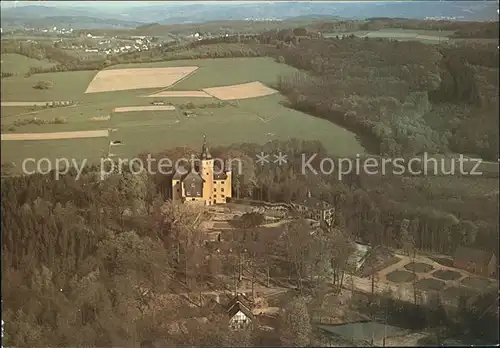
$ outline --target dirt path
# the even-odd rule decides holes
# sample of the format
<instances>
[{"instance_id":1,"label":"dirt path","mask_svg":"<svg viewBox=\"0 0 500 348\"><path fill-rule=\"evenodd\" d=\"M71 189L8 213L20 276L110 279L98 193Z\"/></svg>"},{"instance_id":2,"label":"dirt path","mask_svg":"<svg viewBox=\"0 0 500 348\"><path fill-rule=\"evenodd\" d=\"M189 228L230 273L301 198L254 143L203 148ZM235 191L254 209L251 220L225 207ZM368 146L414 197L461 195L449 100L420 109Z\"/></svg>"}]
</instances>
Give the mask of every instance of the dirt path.
<instances>
[{"instance_id":1,"label":"dirt path","mask_svg":"<svg viewBox=\"0 0 500 348\"><path fill-rule=\"evenodd\" d=\"M163 106L151 105L153 106L138 106L122 107L118 107L114 109L113 108L113 112L118 113L124 112L141 111L170 111L175 110L175 107L171 105L167 105Z\"/></svg>"},{"instance_id":2,"label":"dirt path","mask_svg":"<svg viewBox=\"0 0 500 348\"><path fill-rule=\"evenodd\" d=\"M144 97L152 98L153 97L195 97L208 98L212 98L212 96L207 93L203 91L162 91L164 92L159 92L151 95L143 96Z\"/></svg>"},{"instance_id":3,"label":"dirt path","mask_svg":"<svg viewBox=\"0 0 500 348\"><path fill-rule=\"evenodd\" d=\"M15 141L38 140L51 140L70 139L87 138L108 137L109 130L95 130L93 131L64 132L42 133L23 133L1 134L1 141Z\"/></svg>"},{"instance_id":4,"label":"dirt path","mask_svg":"<svg viewBox=\"0 0 500 348\"><path fill-rule=\"evenodd\" d=\"M47 106L48 103L50 105L55 102L51 101L45 101L39 102L41 101L25 102L5 102L1 101L0 105L6 107L16 107L37 106ZM65 103L70 103L70 101L55 101L56 105L58 102L60 106L61 105Z\"/></svg>"}]
</instances>

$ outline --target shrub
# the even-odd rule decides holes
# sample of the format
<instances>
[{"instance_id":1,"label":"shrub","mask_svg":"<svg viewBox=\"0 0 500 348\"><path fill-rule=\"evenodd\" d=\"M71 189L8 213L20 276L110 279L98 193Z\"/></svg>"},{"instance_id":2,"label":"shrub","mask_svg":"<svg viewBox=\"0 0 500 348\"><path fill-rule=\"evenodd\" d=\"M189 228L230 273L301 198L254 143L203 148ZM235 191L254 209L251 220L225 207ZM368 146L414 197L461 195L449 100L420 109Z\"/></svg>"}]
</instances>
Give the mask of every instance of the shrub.
<instances>
[{"instance_id":1,"label":"shrub","mask_svg":"<svg viewBox=\"0 0 500 348\"><path fill-rule=\"evenodd\" d=\"M48 89L52 88L53 84L51 81L39 81L33 85L33 88L36 89L44 90L42 89Z\"/></svg>"},{"instance_id":2,"label":"shrub","mask_svg":"<svg viewBox=\"0 0 500 348\"><path fill-rule=\"evenodd\" d=\"M57 116L58 117L55 117L52 121L53 124L63 124L67 123L67 119Z\"/></svg>"}]
</instances>

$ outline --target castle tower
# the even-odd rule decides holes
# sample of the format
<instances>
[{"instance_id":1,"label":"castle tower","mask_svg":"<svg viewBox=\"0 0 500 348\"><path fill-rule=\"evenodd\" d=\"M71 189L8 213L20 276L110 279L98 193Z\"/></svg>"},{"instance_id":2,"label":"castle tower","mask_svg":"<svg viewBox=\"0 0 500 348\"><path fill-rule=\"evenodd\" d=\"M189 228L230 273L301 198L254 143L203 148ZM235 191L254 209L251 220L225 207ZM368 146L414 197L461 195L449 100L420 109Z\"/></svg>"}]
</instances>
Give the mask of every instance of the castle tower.
<instances>
[{"instance_id":1,"label":"castle tower","mask_svg":"<svg viewBox=\"0 0 500 348\"><path fill-rule=\"evenodd\" d=\"M226 192L226 197L230 198L231 196L232 198L232 172L231 163L228 161L227 163L226 161L225 172L227 176L225 188Z\"/></svg>"},{"instance_id":2,"label":"castle tower","mask_svg":"<svg viewBox=\"0 0 500 348\"><path fill-rule=\"evenodd\" d=\"M206 143L206 136L204 136L204 140L200 157L201 161L200 174L203 180L203 196L206 205L213 205L215 200L213 193L214 173L214 161L209 151L208 147Z\"/></svg>"}]
</instances>

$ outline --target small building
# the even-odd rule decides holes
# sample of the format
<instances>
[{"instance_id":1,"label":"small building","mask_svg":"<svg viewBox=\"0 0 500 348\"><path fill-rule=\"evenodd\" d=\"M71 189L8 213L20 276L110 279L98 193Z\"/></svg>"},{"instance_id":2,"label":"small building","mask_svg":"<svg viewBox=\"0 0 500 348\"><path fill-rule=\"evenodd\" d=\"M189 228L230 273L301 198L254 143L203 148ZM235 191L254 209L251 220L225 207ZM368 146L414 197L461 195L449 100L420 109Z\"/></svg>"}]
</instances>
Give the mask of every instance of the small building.
<instances>
[{"instance_id":1,"label":"small building","mask_svg":"<svg viewBox=\"0 0 500 348\"><path fill-rule=\"evenodd\" d=\"M335 208L328 203L322 200L312 197L309 193L307 199L302 202L298 203L292 203L292 207L306 219L311 219L319 221L323 221L329 226L333 225L334 221L335 213Z\"/></svg>"},{"instance_id":2,"label":"small building","mask_svg":"<svg viewBox=\"0 0 500 348\"><path fill-rule=\"evenodd\" d=\"M250 307L244 300L241 295L238 295L229 303L227 312L229 317L229 328L233 330L241 330L249 328L252 326L254 318L253 314L249 307Z\"/></svg>"},{"instance_id":3,"label":"small building","mask_svg":"<svg viewBox=\"0 0 500 348\"><path fill-rule=\"evenodd\" d=\"M497 268L497 258L493 252L470 248L464 247L459 247L456 251L454 257L454 262L453 260L454 267L466 270L472 273L488 277L495 277Z\"/></svg>"},{"instance_id":4,"label":"small building","mask_svg":"<svg viewBox=\"0 0 500 348\"><path fill-rule=\"evenodd\" d=\"M360 270L364 263L367 257L369 250L369 246L357 243L354 243L354 247L355 249L353 253L351 255L348 260L348 266L353 272L357 272Z\"/></svg>"}]
</instances>

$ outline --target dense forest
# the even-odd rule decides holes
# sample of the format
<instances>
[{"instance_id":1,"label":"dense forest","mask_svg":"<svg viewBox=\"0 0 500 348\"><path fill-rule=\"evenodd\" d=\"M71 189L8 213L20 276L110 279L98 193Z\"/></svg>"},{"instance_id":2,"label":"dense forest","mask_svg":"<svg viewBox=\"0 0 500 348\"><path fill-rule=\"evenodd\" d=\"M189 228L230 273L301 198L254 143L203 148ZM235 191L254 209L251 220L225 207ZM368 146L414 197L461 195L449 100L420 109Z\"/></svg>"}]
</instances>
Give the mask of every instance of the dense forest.
<instances>
[{"instance_id":1,"label":"dense forest","mask_svg":"<svg viewBox=\"0 0 500 348\"><path fill-rule=\"evenodd\" d=\"M302 41L297 45L285 47L280 51L279 60L312 73L283 77L277 87L288 96L292 107L323 117L352 129L357 133L377 140L371 150L375 153L394 156L405 156L419 154L423 152L438 153L454 152L478 155L494 162L498 157L498 88L498 49L489 48L466 47L441 49L422 43L355 39L357 38L321 41L315 40Z\"/></svg>"},{"instance_id":2,"label":"dense forest","mask_svg":"<svg viewBox=\"0 0 500 348\"><path fill-rule=\"evenodd\" d=\"M56 181L50 174L7 178L2 181L2 215L3 315L10 344L18 346L67 345L127 346L132 340L163 339L172 344L200 343L252 345L267 339L256 333L242 337L224 329L221 318L213 308L188 308L173 301L167 306L158 304L162 295L205 290L206 284L225 274L231 279L237 272L238 254L213 259L214 250L203 242L204 238L194 224L199 214L185 206L173 206L166 202L170 178L159 173L153 176L144 175L116 174L101 182L97 168L89 168L78 181L70 174ZM335 230L345 231L340 235L327 232L312 239L305 225L299 220L286 229L285 240L271 233L259 233L258 221L235 226L244 230L229 239L234 250L246 250L253 274L268 272L271 278L289 277L301 289L303 274L325 272L322 260L330 260L342 272L353 240L361 240L377 245L401 248L401 223L405 218L411 221L408 229L418 249L447 253L464 244L490 250L496 248L498 237L498 194L489 193L497 179L362 176L352 175L339 182L334 176L302 175L299 170L302 153L327 155L319 142L292 141L269 143L267 151L279 149L290 154L288 165L280 167L260 167L253 162L254 154L263 150L258 144L240 144L212 150L218 158L242 158L244 170L235 177L234 190L240 198L266 199L270 201L302 201L311 193L336 206ZM195 324L187 336L169 331L164 327L173 321L196 316L210 317L210 324ZM292 330L301 314L292 320L284 313L281 337L283 343L304 339L305 333ZM197 151L189 148L174 148L152 156L176 158ZM483 331L491 319L480 317L488 322L477 329ZM469 313L463 320L478 319ZM300 305L293 305L291 311L300 311ZM232 283L226 280L216 286Z\"/></svg>"}]
</instances>

